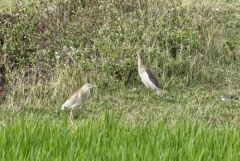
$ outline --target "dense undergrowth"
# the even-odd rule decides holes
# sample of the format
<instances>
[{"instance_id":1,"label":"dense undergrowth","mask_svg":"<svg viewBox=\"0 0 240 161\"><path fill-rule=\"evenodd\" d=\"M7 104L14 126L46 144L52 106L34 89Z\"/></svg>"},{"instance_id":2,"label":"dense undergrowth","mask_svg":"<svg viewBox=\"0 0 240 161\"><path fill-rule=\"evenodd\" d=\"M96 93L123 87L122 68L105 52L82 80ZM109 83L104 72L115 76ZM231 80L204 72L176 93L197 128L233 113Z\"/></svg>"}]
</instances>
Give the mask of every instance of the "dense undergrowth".
<instances>
[{"instance_id":1,"label":"dense undergrowth","mask_svg":"<svg viewBox=\"0 0 240 161\"><path fill-rule=\"evenodd\" d=\"M240 18L238 5L229 3L219 3L207 1L183 1L139 0L117 1L72 0L70 1L12 1L6 2L1 0L0 7L0 20L1 24L0 31L0 52L1 66L5 69L1 80L5 85L8 92L5 101L5 106L18 108L23 106L37 104L52 106L60 105L69 93L79 88L86 81L99 85L97 94L103 94L121 88L135 89L140 87L140 81L137 74L136 63L136 52L142 52L146 64L150 65L165 91L193 87L225 91L226 90L237 97L239 96L240 65L239 44L240 30L239 32Z\"/></svg>"}]
</instances>

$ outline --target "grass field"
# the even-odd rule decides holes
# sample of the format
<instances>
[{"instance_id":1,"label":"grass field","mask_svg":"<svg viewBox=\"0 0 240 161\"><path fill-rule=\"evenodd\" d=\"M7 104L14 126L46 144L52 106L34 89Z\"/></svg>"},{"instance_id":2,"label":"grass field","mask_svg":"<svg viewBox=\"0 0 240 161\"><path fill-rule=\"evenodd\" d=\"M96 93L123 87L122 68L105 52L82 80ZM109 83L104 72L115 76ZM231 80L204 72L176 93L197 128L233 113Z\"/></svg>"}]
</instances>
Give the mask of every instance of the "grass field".
<instances>
[{"instance_id":1,"label":"grass field","mask_svg":"<svg viewBox=\"0 0 240 161\"><path fill-rule=\"evenodd\" d=\"M175 160L196 161L194 160L213 161L226 160L237 161L240 156L239 147L240 149L239 130L228 126L219 128L198 124L186 123L184 124L180 123L176 125L168 126L166 124L160 123L154 128L146 124L145 126L120 126L117 119L112 119L106 114L104 119L100 121L90 121L72 125L61 121L42 121L42 117L33 120L24 118L0 127L0 156L1 160L104 160L102 161L111 160Z\"/></svg>"},{"instance_id":2,"label":"grass field","mask_svg":"<svg viewBox=\"0 0 240 161\"><path fill-rule=\"evenodd\" d=\"M182 0L173 1L151 0L69 0L43 1L27 0L12 0L6 1L0 0L0 160L57 160L116 161L120 160L129 161L165 160L188 161L238 161L240 157L240 38L240 0L206 0L202 1ZM61 106L68 96L85 83L89 82L98 86L93 91L87 104L74 112L74 124L69 123L69 111L60 111ZM137 71L136 53L141 51L145 63L151 67L161 85L162 93L161 97L157 97L153 91L146 89L140 81Z\"/></svg>"}]
</instances>

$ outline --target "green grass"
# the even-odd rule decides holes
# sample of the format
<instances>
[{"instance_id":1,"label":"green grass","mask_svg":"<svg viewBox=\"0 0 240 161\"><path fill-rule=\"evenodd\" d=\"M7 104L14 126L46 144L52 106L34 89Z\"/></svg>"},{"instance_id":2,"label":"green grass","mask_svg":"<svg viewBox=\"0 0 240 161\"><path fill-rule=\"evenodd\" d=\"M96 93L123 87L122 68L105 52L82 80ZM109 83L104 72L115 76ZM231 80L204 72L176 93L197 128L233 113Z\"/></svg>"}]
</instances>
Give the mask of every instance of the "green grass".
<instances>
[{"instance_id":1,"label":"green grass","mask_svg":"<svg viewBox=\"0 0 240 161\"><path fill-rule=\"evenodd\" d=\"M163 160L206 161L215 161L226 160L231 161L238 160L240 156L239 150L240 146L240 134L238 129L227 126L220 128L198 124L180 123L176 126L174 125L170 126L160 123L154 127L148 125L140 126L121 126L118 121L107 116L103 120L83 122L79 124L70 125L65 122L47 121L42 121L40 117L37 120L25 119L7 123L6 126L0 125L0 159L4 160L89 160L93 161L96 160L110 161L117 160L130 160L134 161L145 160Z\"/></svg>"}]
</instances>

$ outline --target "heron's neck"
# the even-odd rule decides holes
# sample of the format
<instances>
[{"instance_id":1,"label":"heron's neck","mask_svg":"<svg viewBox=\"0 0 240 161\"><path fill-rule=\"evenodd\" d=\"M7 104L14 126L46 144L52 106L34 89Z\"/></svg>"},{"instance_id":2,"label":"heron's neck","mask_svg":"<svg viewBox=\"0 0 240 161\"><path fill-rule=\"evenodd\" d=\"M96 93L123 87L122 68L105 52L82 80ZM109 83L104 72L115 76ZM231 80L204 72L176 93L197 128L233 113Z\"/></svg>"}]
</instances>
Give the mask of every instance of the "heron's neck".
<instances>
[{"instance_id":1,"label":"heron's neck","mask_svg":"<svg viewBox=\"0 0 240 161\"><path fill-rule=\"evenodd\" d=\"M142 65L142 61L140 55L138 55L138 66L141 66Z\"/></svg>"},{"instance_id":2,"label":"heron's neck","mask_svg":"<svg viewBox=\"0 0 240 161\"><path fill-rule=\"evenodd\" d=\"M83 87L85 88L82 88L82 92L85 93L86 93L91 90L87 87Z\"/></svg>"}]
</instances>

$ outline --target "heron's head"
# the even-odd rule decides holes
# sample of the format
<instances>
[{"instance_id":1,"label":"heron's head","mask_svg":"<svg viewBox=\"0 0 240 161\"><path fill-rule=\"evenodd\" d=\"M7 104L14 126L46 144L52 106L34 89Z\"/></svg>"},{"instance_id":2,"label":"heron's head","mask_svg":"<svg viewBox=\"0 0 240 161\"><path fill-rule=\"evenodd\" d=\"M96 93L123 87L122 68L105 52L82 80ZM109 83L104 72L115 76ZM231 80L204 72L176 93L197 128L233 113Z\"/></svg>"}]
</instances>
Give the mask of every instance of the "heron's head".
<instances>
[{"instance_id":1,"label":"heron's head","mask_svg":"<svg viewBox=\"0 0 240 161\"><path fill-rule=\"evenodd\" d=\"M85 88L89 88L90 89L94 87L95 87L97 86L87 83L85 83L84 86Z\"/></svg>"}]
</instances>

